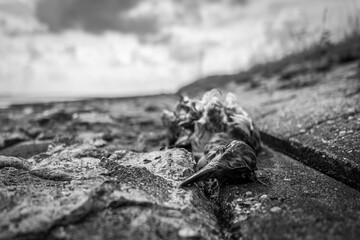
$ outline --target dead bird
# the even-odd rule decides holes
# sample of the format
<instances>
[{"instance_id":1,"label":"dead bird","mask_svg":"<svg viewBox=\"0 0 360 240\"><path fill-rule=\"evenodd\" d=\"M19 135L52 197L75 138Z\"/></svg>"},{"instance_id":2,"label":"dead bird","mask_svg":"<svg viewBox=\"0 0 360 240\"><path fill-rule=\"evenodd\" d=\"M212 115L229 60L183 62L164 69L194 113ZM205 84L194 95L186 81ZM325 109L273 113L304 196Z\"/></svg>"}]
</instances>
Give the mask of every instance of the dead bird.
<instances>
[{"instance_id":1,"label":"dead bird","mask_svg":"<svg viewBox=\"0 0 360 240\"><path fill-rule=\"evenodd\" d=\"M224 99L220 91L215 88L205 93L201 100L185 97L181 97L175 111L174 112L164 111L163 118L164 125L168 127L169 133L169 138L172 138L173 146L178 147L191 146L189 147L184 147L193 152L194 156L198 159L196 169L200 171L180 185L185 186L189 183L195 182L199 179L216 178L222 181L230 174L232 178L238 178L240 170L236 167L225 170L222 166L228 164L219 156L230 149L239 148L239 152L235 149L230 152L238 154L239 163L242 167L241 169L247 169L241 176L256 180L255 172L256 164L256 155L261 149L260 137L259 132L253 122L249 115L238 103L237 97L233 93L228 93ZM220 162L218 170L213 170L216 165L214 162ZM227 153L225 159L231 159ZM235 159L228 162L236 162ZM228 174L221 174L225 171Z\"/></svg>"},{"instance_id":2,"label":"dead bird","mask_svg":"<svg viewBox=\"0 0 360 240\"><path fill-rule=\"evenodd\" d=\"M177 106L176 107L175 115L177 116L178 120L178 125L186 129L194 130L193 129L194 125L194 121L198 120L201 116L203 112L203 106L198 99L191 99L186 96L181 96L180 94L180 100Z\"/></svg>"},{"instance_id":3,"label":"dead bird","mask_svg":"<svg viewBox=\"0 0 360 240\"><path fill-rule=\"evenodd\" d=\"M206 180L214 178L221 182L232 181L236 181L244 179L256 180L255 169L256 171L256 155L253 149L243 141L234 140L225 146L220 148L214 153L210 153L208 157L212 160L203 168L180 184L180 187L184 187L193 184L197 182Z\"/></svg>"},{"instance_id":4,"label":"dead bird","mask_svg":"<svg viewBox=\"0 0 360 240\"><path fill-rule=\"evenodd\" d=\"M202 117L194 123L195 125L194 132L192 136L192 148L198 152L204 151L204 155L201 159L197 166L198 169L202 167L204 163L209 161L206 159L207 149L213 148L214 142L221 142L220 144L224 146L232 140L240 140L244 142L254 149L255 153L259 153L261 149L260 136L258 129L256 128L248 114L237 104L237 100L235 95L231 93L227 94L225 102L219 100L218 96L215 96L213 100L209 100L211 95L215 91L211 91L205 94L202 101L205 105ZM209 99L205 101L204 99Z\"/></svg>"}]
</instances>

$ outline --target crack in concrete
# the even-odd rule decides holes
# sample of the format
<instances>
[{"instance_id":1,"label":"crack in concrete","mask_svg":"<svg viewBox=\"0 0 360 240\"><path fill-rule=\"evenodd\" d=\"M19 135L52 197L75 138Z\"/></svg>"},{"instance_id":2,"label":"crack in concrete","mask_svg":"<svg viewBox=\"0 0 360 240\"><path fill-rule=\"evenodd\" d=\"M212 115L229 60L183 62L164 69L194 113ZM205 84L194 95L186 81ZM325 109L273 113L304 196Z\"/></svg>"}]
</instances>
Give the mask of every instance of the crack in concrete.
<instances>
[{"instance_id":1,"label":"crack in concrete","mask_svg":"<svg viewBox=\"0 0 360 240\"><path fill-rule=\"evenodd\" d=\"M273 149L277 151L281 152L318 171L335 179L342 182L351 187L359 191L360 191L360 166L355 164L349 160L343 159L338 158L332 154L325 151L321 151L310 146L303 145L303 144L297 141L288 139L283 139L277 136L261 131L260 130L261 137L264 143L265 143Z\"/></svg>"}]
</instances>

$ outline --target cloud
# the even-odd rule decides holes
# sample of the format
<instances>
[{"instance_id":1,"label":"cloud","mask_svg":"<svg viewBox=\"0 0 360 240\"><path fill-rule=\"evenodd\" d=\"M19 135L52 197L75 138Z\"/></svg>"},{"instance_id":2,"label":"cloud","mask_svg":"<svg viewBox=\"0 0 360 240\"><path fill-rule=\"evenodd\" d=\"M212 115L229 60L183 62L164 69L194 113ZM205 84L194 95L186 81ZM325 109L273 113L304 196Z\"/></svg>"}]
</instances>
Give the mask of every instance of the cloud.
<instances>
[{"instance_id":1,"label":"cloud","mask_svg":"<svg viewBox=\"0 0 360 240\"><path fill-rule=\"evenodd\" d=\"M143 45L135 35L122 35L114 32L103 34L100 38L98 35L86 34L80 31L68 31L60 34L45 34L34 37L24 36L13 39L5 38L4 44L0 45L0 51L3 60L0 64L0 93L51 95L61 96L72 95L103 96L112 95L116 96L123 95L134 95L154 93L161 91L167 92L176 90L180 83L192 78L192 72L170 59L167 50L161 45Z\"/></svg>"},{"instance_id":2,"label":"cloud","mask_svg":"<svg viewBox=\"0 0 360 240\"><path fill-rule=\"evenodd\" d=\"M102 33L110 30L125 33L131 33L139 35L145 35L157 32L158 28L156 18L151 16L143 16L135 18L128 17L126 13L137 6L142 0L56 0L42 0L38 2L36 9L36 16L41 22L47 25L49 30L53 32L60 32L72 29L81 29L93 33Z\"/></svg>"},{"instance_id":3,"label":"cloud","mask_svg":"<svg viewBox=\"0 0 360 240\"><path fill-rule=\"evenodd\" d=\"M93 33L102 33L108 31L115 31L125 33L135 34L141 37L161 32L163 28L170 27L176 25L198 25L208 16L203 16L203 10L209 5L216 6L227 6L227 8L242 6L246 4L249 0L200 0L196 1L190 0L169 0L165 1L159 0L66 0L39 0L36 7L36 15L39 21L45 24L51 32L60 32L72 29L81 29ZM218 13L223 11L217 11Z\"/></svg>"},{"instance_id":4,"label":"cloud","mask_svg":"<svg viewBox=\"0 0 360 240\"><path fill-rule=\"evenodd\" d=\"M40 24L33 18L32 11L33 2L28 1L24 2L17 0L0 0L0 34L3 35L15 37L20 35L40 33L44 31L44 27Z\"/></svg>"},{"instance_id":5,"label":"cloud","mask_svg":"<svg viewBox=\"0 0 360 240\"><path fill-rule=\"evenodd\" d=\"M101 95L111 94L116 95L155 93L161 91L175 91L178 86L201 75L237 72L255 61L264 61L278 55L288 46L284 43L288 34L289 26L296 26L308 17L313 26L321 22L321 17L324 6L329 6L329 28L335 22L339 22L338 14L344 4L336 0L321 0L317 5L311 0L263 0L244 1L239 0L32 0L0 0L7 3L6 7L0 3L0 33L2 37L0 47L2 59L0 63L0 93L68 94ZM39 29L35 34L33 29Z\"/></svg>"}]
</instances>

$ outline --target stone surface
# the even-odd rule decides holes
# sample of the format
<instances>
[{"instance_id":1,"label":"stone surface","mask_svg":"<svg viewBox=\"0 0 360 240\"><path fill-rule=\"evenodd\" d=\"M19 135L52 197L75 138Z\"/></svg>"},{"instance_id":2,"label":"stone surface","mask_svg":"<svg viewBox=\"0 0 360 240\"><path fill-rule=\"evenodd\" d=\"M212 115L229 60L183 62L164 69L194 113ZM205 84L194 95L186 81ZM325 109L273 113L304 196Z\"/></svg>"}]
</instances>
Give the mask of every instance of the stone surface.
<instances>
[{"instance_id":1,"label":"stone surface","mask_svg":"<svg viewBox=\"0 0 360 240\"><path fill-rule=\"evenodd\" d=\"M214 210L214 204L204 197L200 190L188 191L178 188L179 183L192 174L195 162L192 155L184 149L168 149L160 150L162 143L166 143L165 132L160 123L160 109L165 108L163 98L159 97L150 102L159 108L149 107L149 98L113 101L109 100L87 102L61 103L15 107L2 113L7 119L7 131L18 131L21 127L25 133L38 131L38 134L27 134L31 141L17 144L2 150L0 155L0 239L162 239L220 239L221 233ZM171 104L172 98L167 97L167 103Z\"/></svg>"},{"instance_id":2,"label":"stone surface","mask_svg":"<svg viewBox=\"0 0 360 240\"><path fill-rule=\"evenodd\" d=\"M9 147L2 150L0 150L0 155L7 156L17 156L23 158L29 158L40 153L46 152L48 148L51 143L51 141L44 141L33 140L29 141L26 141Z\"/></svg>"},{"instance_id":3,"label":"stone surface","mask_svg":"<svg viewBox=\"0 0 360 240\"><path fill-rule=\"evenodd\" d=\"M178 184L192 174L195 163L192 154L182 149L166 149L166 131L162 125L160 117L162 109L173 109L177 100L175 96L164 96L122 99L102 99L86 101L15 106L9 109L0 110L0 133L5 135L18 134L25 136L20 141L1 147L0 156L0 239L240 239L357 239L360 233L360 196L359 192L301 163L305 163L346 182L346 175L356 178L357 170L359 112L357 102L359 97L356 92L357 82L350 73L354 70L354 65L340 67L312 85L296 90L289 88L271 91L261 88L249 90L247 85L237 85L238 95L246 107L253 115L266 143L299 159L294 160L266 147L259 155L258 177L264 184L254 183L222 186L209 189L205 183L185 189L179 189ZM336 80L345 75L341 81Z\"/></svg>"},{"instance_id":4,"label":"stone surface","mask_svg":"<svg viewBox=\"0 0 360 240\"><path fill-rule=\"evenodd\" d=\"M178 239L182 238L177 232L184 228L191 229L204 239L216 239L219 232L211 204L203 198L199 191L190 192L178 188L179 183L191 173L194 162L191 155L187 151L179 149L144 153L136 153L128 151L120 151L114 153L108 158L77 157L81 152L90 146L75 146L49 153L52 157L36 160L31 158L23 161L32 165L29 169L25 169L16 164L2 164L6 158L1 156L0 160L2 185L0 194L2 199L0 227L0 239L21 239L58 238L59 231L68 239L108 239L120 235L127 239L134 239L134 233L138 234L140 238L159 238ZM42 173L33 174L33 169L45 169ZM144 163L144 159L150 159L151 163ZM17 160L8 158L9 162Z\"/></svg>"}]
</instances>

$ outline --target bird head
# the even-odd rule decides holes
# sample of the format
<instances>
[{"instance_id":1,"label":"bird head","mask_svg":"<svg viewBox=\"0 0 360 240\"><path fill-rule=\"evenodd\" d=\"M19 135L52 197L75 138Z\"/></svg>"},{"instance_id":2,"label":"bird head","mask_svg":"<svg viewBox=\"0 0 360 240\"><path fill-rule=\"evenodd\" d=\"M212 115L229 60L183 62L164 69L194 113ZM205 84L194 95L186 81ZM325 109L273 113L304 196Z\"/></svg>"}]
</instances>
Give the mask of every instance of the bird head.
<instances>
[{"instance_id":1,"label":"bird head","mask_svg":"<svg viewBox=\"0 0 360 240\"><path fill-rule=\"evenodd\" d=\"M248 145L244 142L242 141L234 140L229 143L222 148L224 149L219 150L219 151L216 157L220 163L219 167L227 169L231 168L234 169L241 168L245 167L253 171L256 167L256 156L254 150Z\"/></svg>"},{"instance_id":2,"label":"bird head","mask_svg":"<svg viewBox=\"0 0 360 240\"><path fill-rule=\"evenodd\" d=\"M235 140L234 140L229 143L223 147L219 147L215 152L210 152L207 157L211 160L206 166L180 184L180 187L184 187L200 181L209 180L207 179L215 178L221 181L224 179L232 178L236 178L238 175L242 175L244 173L253 173L256 168L256 156L254 150L244 142Z\"/></svg>"}]
</instances>

